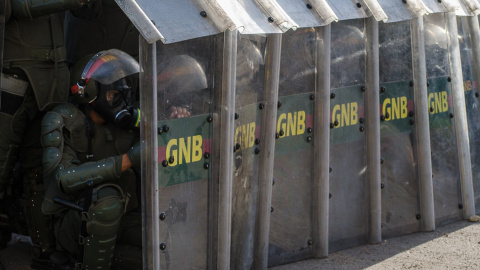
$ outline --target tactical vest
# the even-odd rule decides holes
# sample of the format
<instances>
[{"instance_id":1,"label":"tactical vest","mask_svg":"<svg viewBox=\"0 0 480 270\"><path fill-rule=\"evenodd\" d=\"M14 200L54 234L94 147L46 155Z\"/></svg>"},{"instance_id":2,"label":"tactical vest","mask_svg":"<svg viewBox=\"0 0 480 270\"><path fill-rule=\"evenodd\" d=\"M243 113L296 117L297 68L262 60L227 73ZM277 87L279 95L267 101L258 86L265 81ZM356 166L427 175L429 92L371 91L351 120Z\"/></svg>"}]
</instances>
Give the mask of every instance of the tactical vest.
<instances>
[{"instance_id":1,"label":"tactical vest","mask_svg":"<svg viewBox=\"0 0 480 270\"><path fill-rule=\"evenodd\" d=\"M19 68L24 72L31 84L36 97L39 109L43 110L48 104L66 102L68 97L69 75L68 68L65 61L66 57L66 52L64 44L64 40L63 13L58 13L50 15L38 17L31 19L27 18L21 19L11 17L5 26L4 50L3 61L4 69Z\"/></svg>"}]
</instances>

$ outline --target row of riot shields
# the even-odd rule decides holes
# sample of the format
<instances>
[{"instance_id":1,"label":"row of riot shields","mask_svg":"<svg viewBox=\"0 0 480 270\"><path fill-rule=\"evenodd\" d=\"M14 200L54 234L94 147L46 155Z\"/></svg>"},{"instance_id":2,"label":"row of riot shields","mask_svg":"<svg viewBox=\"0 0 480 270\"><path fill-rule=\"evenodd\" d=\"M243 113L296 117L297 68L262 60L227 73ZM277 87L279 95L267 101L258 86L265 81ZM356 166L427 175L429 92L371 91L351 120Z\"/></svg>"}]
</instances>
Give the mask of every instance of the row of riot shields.
<instances>
[{"instance_id":1,"label":"row of riot shields","mask_svg":"<svg viewBox=\"0 0 480 270\"><path fill-rule=\"evenodd\" d=\"M421 193L419 187L417 153L422 144L430 143L435 222L437 226L462 219L462 201L457 148L452 93L464 89L453 89L451 80L448 32L445 13L426 16L423 20L424 30L428 104L422 106L429 114L430 142L419 142L416 133L415 89L412 44L412 22L378 23L378 51L379 77L378 86L379 104L366 104L366 72L367 50L366 19L340 21L331 25L330 56L330 95L324 105L330 107L330 121L315 127L315 104L319 53L316 47L320 40L314 28L297 29L283 34L277 49L281 48L279 62L270 61L269 35L234 35L235 83L233 108L224 108L228 51L224 34L166 45L155 44L155 61L144 61L143 66L155 64L156 78L143 78L156 81L156 115L158 131L158 197L158 236L161 269L195 269L220 268L218 251L225 241L229 241L230 269L253 269L259 254L258 238L265 237L258 224L269 214L268 245L268 267L313 257L315 226L314 213L322 202L315 203L314 171L318 166L314 151L328 151L330 157L328 179L328 248L330 252L368 243L371 228L369 200L370 195L368 175L366 133L368 120L366 106L378 106L380 157L381 235L385 238L422 231ZM477 209L480 201L480 178L478 160L480 156L478 96L471 54L468 25L458 18L458 23L469 128ZM271 105L267 80L276 69L278 81L276 112L276 121L272 124L264 115ZM262 158L273 159L270 194L265 194L260 182L265 169L260 166ZM232 160L232 176L220 177L218 165L226 153ZM219 237L221 220L227 218L229 225L229 238ZM233 119L232 126L219 125L222 110L226 110ZM329 130L329 143L314 141L314 133ZM229 184L231 195L225 202L218 186ZM274 152L269 151L261 139L270 136L275 142ZM265 197L271 198L268 212L260 212L260 205ZM233 129L233 137L221 137L221 128ZM219 216L219 209L227 204L231 216ZM232 149L220 149L226 139L234 143ZM264 135L265 130L273 124L276 133Z\"/></svg>"}]
</instances>

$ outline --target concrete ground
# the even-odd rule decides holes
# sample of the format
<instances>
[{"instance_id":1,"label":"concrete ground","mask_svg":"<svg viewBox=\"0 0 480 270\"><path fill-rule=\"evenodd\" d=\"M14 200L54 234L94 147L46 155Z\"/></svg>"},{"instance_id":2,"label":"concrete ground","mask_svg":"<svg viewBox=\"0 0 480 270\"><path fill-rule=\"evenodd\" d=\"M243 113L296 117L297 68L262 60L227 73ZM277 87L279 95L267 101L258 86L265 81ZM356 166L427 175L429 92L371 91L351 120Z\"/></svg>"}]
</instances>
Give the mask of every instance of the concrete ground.
<instances>
[{"instance_id":1,"label":"concrete ground","mask_svg":"<svg viewBox=\"0 0 480 270\"><path fill-rule=\"evenodd\" d=\"M439 227L433 232L412 234L392 239L386 240L379 244L361 246L333 253L324 259L313 259L271 268L271 270L328 269L344 270L367 269L436 269L480 269L480 223L473 223L466 221L461 221ZM7 270L28 270L30 259L29 253L30 244L25 237L15 237L9 244L8 248L0 251L0 260Z\"/></svg>"}]
</instances>

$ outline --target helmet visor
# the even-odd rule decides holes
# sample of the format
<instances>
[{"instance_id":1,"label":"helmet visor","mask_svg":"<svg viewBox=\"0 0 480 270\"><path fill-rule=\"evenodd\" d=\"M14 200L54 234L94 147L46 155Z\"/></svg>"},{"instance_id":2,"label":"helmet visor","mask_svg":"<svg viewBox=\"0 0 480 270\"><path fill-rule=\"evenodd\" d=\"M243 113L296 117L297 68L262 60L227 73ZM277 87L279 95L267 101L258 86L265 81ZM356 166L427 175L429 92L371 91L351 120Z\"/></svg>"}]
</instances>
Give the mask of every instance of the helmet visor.
<instances>
[{"instance_id":1,"label":"helmet visor","mask_svg":"<svg viewBox=\"0 0 480 270\"><path fill-rule=\"evenodd\" d=\"M110 84L122 78L139 72L139 64L133 57L122 51L116 49L112 49L107 51L103 51L98 53L92 57L86 66L82 74L82 78L87 80L89 79L93 79L100 83L105 85Z\"/></svg>"}]
</instances>

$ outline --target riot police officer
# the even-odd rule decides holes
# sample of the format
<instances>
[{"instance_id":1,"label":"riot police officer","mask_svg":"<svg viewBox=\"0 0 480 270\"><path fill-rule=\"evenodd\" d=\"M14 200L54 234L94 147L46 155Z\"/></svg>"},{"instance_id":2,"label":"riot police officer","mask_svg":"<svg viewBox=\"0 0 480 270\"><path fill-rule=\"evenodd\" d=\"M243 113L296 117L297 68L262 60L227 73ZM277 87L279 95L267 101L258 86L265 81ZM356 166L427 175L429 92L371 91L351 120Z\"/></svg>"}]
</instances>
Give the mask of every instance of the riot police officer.
<instances>
[{"instance_id":1,"label":"riot police officer","mask_svg":"<svg viewBox=\"0 0 480 270\"><path fill-rule=\"evenodd\" d=\"M131 168L138 172L140 167L140 145L138 141L138 129L140 118L140 110L131 107L131 89L126 83L125 77L139 72L139 65L133 57L115 48L107 51L103 51L84 61L79 61L72 71L72 91L73 101L79 106L69 103L60 104L46 114L42 121L42 144L44 148L43 163L45 172L46 192L42 207L44 213L55 217L57 241L59 247L66 251L76 259L76 267L80 269L109 269L115 246L119 242L117 238L123 216L138 208L136 174ZM141 237L137 237L137 246L141 251ZM124 269L131 269L124 265Z\"/></svg>"},{"instance_id":2,"label":"riot police officer","mask_svg":"<svg viewBox=\"0 0 480 270\"><path fill-rule=\"evenodd\" d=\"M41 203L43 195L41 160L42 150L39 139L40 129L40 122L43 114L52 104L66 102L69 79L69 72L65 61L66 55L64 40L63 10L74 9L94 0L44 0L40 4L35 1L11 0L4 0L6 5L5 26L4 41L4 48L1 75L1 82L0 133L0 198L5 198L12 181L12 170L15 164L20 160L24 174L22 188L21 203L26 213L28 229L34 245L34 259L41 261L49 259L51 253L55 246L50 220L41 214L40 210L34 208ZM10 232L2 231L0 241L9 241Z\"/></svg>"}]
</instances>

